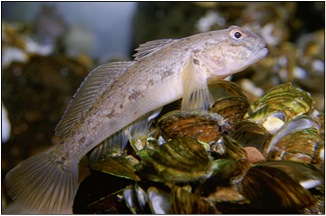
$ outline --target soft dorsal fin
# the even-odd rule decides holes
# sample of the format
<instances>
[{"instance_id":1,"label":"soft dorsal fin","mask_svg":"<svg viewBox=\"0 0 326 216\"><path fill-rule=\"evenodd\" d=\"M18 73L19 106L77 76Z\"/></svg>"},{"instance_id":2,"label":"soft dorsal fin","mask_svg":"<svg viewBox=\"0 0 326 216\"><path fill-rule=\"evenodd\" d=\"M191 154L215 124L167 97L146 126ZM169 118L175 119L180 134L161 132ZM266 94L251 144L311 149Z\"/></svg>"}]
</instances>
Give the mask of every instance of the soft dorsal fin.
<instances>
[{"instance_id":1,"label":"soft dorsal fin","mask_svg":"<svg viewBox=\"0 0 326 216\"><path fill-rule=\"evenodd\" d=\"M134 62L129 61L125 62L114 62L102 65L92 70L78 89L73 98L70 102L62 118L56 127L55 131L57 136L64 137L70 132L73 125L81 119L91 109L93 105L97 100L121 74L123 74L125 70L129 68Z\"/></svg>"},{"instance_id":2,"label":"soft dorsal fin","mask_svg":"<svg viewBox=\"0 0 326 216\"><path fill-rule=\"evenodd\" d=\"M160 40L149 41L143 44L142 44L136 49L134 49L138 52L132 56L136 59L133 60L138 60L147 55L154 52L167 45L172 43L173 42L179 40L177 39L158 39Z\"/></svg>"}]
</instances>

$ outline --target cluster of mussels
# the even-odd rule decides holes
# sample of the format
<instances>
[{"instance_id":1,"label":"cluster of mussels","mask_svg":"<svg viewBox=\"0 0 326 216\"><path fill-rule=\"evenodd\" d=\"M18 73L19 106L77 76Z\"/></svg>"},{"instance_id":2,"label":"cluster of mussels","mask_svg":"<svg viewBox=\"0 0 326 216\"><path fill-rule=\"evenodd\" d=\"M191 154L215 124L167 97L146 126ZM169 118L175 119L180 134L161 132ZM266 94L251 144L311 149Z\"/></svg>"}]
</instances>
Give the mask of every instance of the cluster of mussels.
<instances>
[{"instance_id":1,"label":"cluster of mussels","mask_svg":"<svg viewBox=\"0 0 326 216\"><path fill-rule=\"evenodd\" d=\"M159 214L256 213L324 213L324 115L316 110L310 94L288 83L275 86L250 105L241 89L234 83L223 80L213 80L208 83L213 103L209 111L180 111L180 100L164 107L160 116L156 117L148 133L129 139L130 144L120 156L111 156L101 161L90 164L91 175L82 182L75 199L74 213L150 213Z\"/></svg>"}]
</instances>

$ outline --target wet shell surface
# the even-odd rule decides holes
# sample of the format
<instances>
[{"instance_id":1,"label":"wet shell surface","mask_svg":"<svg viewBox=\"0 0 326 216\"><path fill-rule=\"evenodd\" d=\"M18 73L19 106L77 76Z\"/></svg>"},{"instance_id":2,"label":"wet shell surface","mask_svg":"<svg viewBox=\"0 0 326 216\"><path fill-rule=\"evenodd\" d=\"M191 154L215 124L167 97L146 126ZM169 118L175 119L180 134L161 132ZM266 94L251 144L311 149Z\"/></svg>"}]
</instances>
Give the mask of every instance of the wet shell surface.
<instances>
[{"instance_id":1,"label":"wet shell surface","mask_svg":"<svg viewBox=\"0 0 326 216\"><path fill-rule=\"evenodd\" d=\"M264 122L268 116L273 115L279 118L285 122L297 116L309 113L314 107L314 102L311 98L309 93L302 90L294 86L290 83L286 83L274 87L266 92L264 96L260 98L251 105L247 116L246 117L251 120L260 123Z\"/></svg>"},{"instance_id":2,"label":"wet shell surface","mask_svg":"<svg viewBox=\"0 0 326 216\"><path fill-rule=\"evenodd\" d=\"M222 132L222 126L224 125L222 116L214 113L209 113L201 111L186 112L176 111L172 111L160 118L157 124L166 140L170 139L183 137L190 138L194 138L204 142L208 143L216 141L220 136Z\"/></svg>"},{"instance_id":3,"label":"wet shell surface","mask_svg":"<svg viewBox=\"0 0 326 216\"><path fill-rule=\"evenodd\" d=\"M240 97L230 97L226 98L223 98L216 101L215 102L211 108L210 111L218 114L222 116L225 123L226 122L227 122L226 129L230 129L233 125L241 121L246 113L249 107L249 104L246 98Z\"/></svg>"},{"instance_id":4,"label":"wet shell surface","mask_svg":"<svg viewBox=\"0 0 326 216\"><path fill-rule=\"evenodd\" d=\"M311 163L315 156L316 150L322 147L323 143L322 144L321 138L316 129L306 128L307 129L298 130L288 134L279 139L277 143L268 151L267 159L272 160L270 159L277 160L292 160L299 161L305 163Z\"/></svg>"},{"instance_id":5,"label":"wet shell surface","mask_svg":"<svg viewBox=\"0 0 326 216\"><path fill-rule=\"evenodd\" d=\"M264 209L268 210L283 209L287 210L290 209L301 209L308 206L312 205L314 203L314 199L310 193L303 188L284 172L276 168L268 166L264 166L263 163L261 165L255 166L248 170L245 177L241 183L242 189L242 193L246 198L250 200L251 205L259 209Z\"/></svg>"},{"instance_id":6,"label":"wet shell surface","mask_svg":"<svg viewBox=\"0 0 326 216\"><path fill-rule=\"evenodd\" d=\"M142 176L153 181L164 182L186 182L191 181L198 180L204 177L207 173L210 167L210 162L208 154L202 144L197 141L193 139L180 138L178 139L174 139L160 146L154 150L144 150L139 153L141 159L141 163L137 167L137 172Z\"/></svg>"},{"instance_id":7,"label":"wet shell surface","mask_svg":"<svg viewBox=\"0 0 326 216\"><path fill-rule=\"evenodd\" d=\"M271 138L271 134L261 125L254 122L245 121L241 121L233 127L233 132L229 135L232 137L237 140L245 147L254 147L261 151L262 152L265 145L269 142ZM251 138L255 137L255 139Z\"/></svg>"}]
</instances>

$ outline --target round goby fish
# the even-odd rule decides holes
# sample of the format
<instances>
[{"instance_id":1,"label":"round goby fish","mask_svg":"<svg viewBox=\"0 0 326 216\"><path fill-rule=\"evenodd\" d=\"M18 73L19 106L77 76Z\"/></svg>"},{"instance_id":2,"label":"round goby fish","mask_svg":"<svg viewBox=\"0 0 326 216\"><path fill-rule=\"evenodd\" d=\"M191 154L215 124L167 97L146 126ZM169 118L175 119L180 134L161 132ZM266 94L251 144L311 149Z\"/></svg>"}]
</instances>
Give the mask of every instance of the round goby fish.
<instances>
[{"instance_id":1,"label":"round goby fish","mask_svg":"<svg viewBox=\"0 0 326 216\"><path fill-rule=\"evenodd\" d=\"M56 128L56 135L63 138L61 143L44 152L31 157L22 162L9 172L6 177L6 184L9 195L13 198L16 209L20 209L21 213L44 214L50 213L54 214L71 212L74 197L78 188L78 163L90 150L94 149L90 160L98 160L103 158L112 147L123 149L133 128L141 122L145 120L157 110L169 103L182 98L182 110L194 110L207 109L211 103L207 83L207 78L224 78L242 70L266 56L268 51L264 40L252 32L236 26L232 26L227 29L203 33L180 39L165 39L147 42L138 48L133 61L108 63L94 69L80 86Z\"/></svg>"}]
</instances>

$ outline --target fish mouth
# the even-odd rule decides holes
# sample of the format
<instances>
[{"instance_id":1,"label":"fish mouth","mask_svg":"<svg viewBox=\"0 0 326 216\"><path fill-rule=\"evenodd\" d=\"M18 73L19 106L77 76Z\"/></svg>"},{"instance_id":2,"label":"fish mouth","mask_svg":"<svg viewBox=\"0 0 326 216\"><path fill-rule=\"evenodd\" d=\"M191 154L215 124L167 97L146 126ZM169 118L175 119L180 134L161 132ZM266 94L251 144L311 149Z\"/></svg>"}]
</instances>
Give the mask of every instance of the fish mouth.
<instances>
[{"instance_id":1,"label":"fish mouth","mask_svg":"<svg viewBox=\"0 0 326 216\"><path fill-rule=\"evenodd\" d=\"M263 57L267 55L268 54L268 50L265 46L265 48L261 49L258 54L259 55L263 56Z\"/></svg>"},{"instance_id":2,"label":"fish mouth","mask_svg":"<svg viewBox=\"0 0 326 216\"><path fill-rule=\"evenodd\" d=\"M261 49L255 54L253 59L251 60L254 62L258 61L263 58L268 54L268 49L265 47Z\"/></svg>"},{"instance_id":3,"label":"fish mouth","mask_svg":"<svg viewBox=\"0 0 326 216\"><path fill-rule=\"evenodd\" d=\"M266 47L264 47L258 50L258 51L254 53L248 58L244 61L243 61L237 65L238 64L233 64L229 65L227 69L228 69L226 73L222 74L224 75L228 75L236 73L243 70L249 66L257 62L263 58L268 54L268 48ZM229 74L226 74L230 72L231 71L233 72Z\"/></svg>"}]
</instances>

